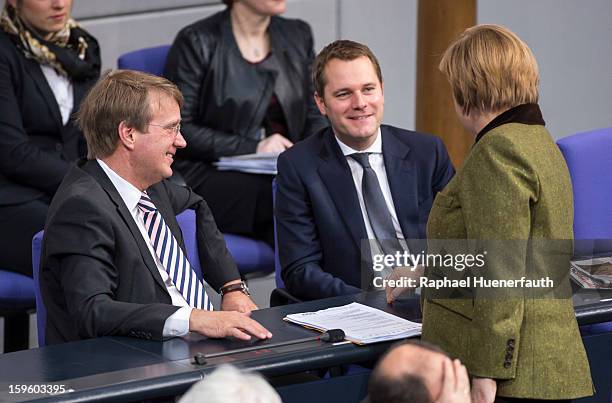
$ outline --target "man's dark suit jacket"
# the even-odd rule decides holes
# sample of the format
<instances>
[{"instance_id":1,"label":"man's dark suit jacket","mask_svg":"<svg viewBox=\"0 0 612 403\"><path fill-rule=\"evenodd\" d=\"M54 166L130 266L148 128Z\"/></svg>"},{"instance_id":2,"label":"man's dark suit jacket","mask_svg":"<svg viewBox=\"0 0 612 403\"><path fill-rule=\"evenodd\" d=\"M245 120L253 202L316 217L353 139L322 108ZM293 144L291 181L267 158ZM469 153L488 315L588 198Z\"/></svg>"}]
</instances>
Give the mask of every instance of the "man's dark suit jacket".
<instances>
[{"instance_id":1,"label":"man's dark suit jacket","mask_svg":"<svg viewBox=\"0 0 612 403\"><path fill-rule=\"evenodd\" d=\"M171 305L171 299L143 237L121 197L110 180L96 161L81 161L67 173L50 206L43 243L41 266L41 290L47 311L46 338L49 344L102 336L132 336L161 341L165 320L179 308ZM184 242L175 215L190 207L196 210L197 235L200 257L205 278L217 290L225 283L239 278L239 274L205 201L188 189L165 180L148 188L148 193L184 251Z\"/></svg>"},{"instance_id":2,"label":"man's dark suit jacket","mask_svg":"<svg viewBox=\"0 0 612 403\"><path fill-rule=\"evenodd\" d=\"M362 240L368 238L350 168L330 127L299 143L280 155L278 162L277 188L275 209L282 277L289 292L298 298L315 299L359 292L362 280L360 251ZM424 239L428 215L436 193L444 188L455 172L443 143L437 137L383 125L381 129L383 158L390 188L401 229L406 239Z\"/></svg>"}]
</instances>

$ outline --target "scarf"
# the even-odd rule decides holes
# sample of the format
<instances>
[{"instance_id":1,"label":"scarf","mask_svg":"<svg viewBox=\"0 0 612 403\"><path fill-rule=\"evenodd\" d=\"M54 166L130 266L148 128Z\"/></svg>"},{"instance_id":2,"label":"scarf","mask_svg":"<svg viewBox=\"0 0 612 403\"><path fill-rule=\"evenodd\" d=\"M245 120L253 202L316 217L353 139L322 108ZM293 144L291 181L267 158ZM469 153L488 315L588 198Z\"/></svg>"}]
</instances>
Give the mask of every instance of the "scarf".
<instances>
[{"instance_id":1,"label":"scarf","mask_svg":"<svg viewBox=\"0 0 612 403\"><path fill-rule=\"evenodd\" d=\"M29 29L14 8L6 3L0 15L0 28L7 33L18 49L22 51L26 58L32 59L42 65L47 65L51 67L59 74L76 81L83 81L98 78L100 73L100 52L97 40L83 29L71 17L60 31L53 33L49 40L44 40L35 32Z\"/></svg>"}]
</instances>

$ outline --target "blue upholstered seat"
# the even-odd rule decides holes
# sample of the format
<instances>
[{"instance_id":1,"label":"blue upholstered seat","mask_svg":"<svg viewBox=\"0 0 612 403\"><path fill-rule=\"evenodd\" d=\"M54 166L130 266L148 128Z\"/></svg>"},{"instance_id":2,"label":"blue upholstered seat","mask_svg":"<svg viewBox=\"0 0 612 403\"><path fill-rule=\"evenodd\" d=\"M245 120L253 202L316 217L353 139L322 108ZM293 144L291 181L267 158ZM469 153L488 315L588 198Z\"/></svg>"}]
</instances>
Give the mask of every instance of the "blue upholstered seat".
<instances>
[{"instance_id":1,"label":"blue upholstered seat","mask_svg":"<svg viewBox=\"0 0 612 403\"><path fill-rule=\"evenodd\" d=\"M612 177L612 128L608 128L577 134L560 139L557 143L565 158L569 169L572 182L574 198L574 236L576 240L597 240L604 241L594 245L594 253L612 252L612 246L606 240L612 240ZM591 251L578 250L587 254Z\"/></svg>"},{"instance_id":2,"label":"blue upholstered seat","mask_svg":"<svg viewBox=\"0 0 612 403\"><path fill-rule=\"evenodd\" d=\"M612 149L612 128L603 129L580 133L559 139L557 143L566 160L572 181L574 201L574 223L575 255L582 256L612 255L612 201ZM612 331L612 322L581 327L583 333L596 333Z\"/></svg>"},{"instance_id":3,"label":"blue upholstered seat","mask_svg":"<svg viewBox=\"0 0 612 403\"><path fill-rule=\"evenodd\" d=\"M127 69L146 72L152 74L160 76L162 75L170 45L162 45L153 47L145 48L126 53L119 57L117 63L118 68L123 69Z\"/></svg>"},{"instance_id":4,"label":"blue upholstered seat","mask_svg":"<svg viewBox=\"0 0 612 403\"><path fill-rule=\"evenodd\" d=\"M241 275L245 275L257 272L270 273L274 268L274 253L271 247L262 241L234 234L223 234L228 248L237 265ZM187 210L177 216L178 221L182 231L187 251L187 257L191 264L199 270L201 270L200 262L197 250L196 234L195 229L195 212L192 210Z\"/></svg>"},{"instance_id":5,"label":"blue upholstered seat","mask_svg":"<svg viewBox=\"0 0 612 403\"><path fill-rule=\"evenodd\" d=\"M28 309L33 308L35 304L34 295L34 284L33 279L27 276L14 272L0 269L0 309Z\"/></svg>"},{"instance_id":6,"label":"blue upholstered seat","mask_svg":"<svg viewBox=\"0 0 612 403\"><path fill-rule=\"evenodd\" d=\"M0 269L0 316L4 317L4 352L9 352L27 348L28 347L29 319L29 310L35 307L34 292L34 283L32 278L18 273L2 269Z\"/></svg>"}]
</instances>

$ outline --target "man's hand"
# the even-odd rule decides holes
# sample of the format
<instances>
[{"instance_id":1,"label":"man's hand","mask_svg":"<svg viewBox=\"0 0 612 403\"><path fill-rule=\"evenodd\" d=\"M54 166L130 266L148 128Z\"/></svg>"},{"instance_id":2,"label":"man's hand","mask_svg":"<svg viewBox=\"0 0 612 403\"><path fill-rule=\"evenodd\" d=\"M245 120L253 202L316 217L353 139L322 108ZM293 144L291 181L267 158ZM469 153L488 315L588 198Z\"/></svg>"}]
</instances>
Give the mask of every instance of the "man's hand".
<instances>
[{"instance_id":1,"label":"man's hand","mask_svg":"<svg viewBox=\"0 0 612 403\"><path fill-rule=\"evenodd\" d=\"M289 148L294 144L281 134L275 133L265 138L259 142L256 149L256 153L280 153Z\"/></svg>"},{"instance_id":2,"label":"man's hand","mask_svg":"<svg viewBox=\"0 0 612 403\"><path fill-rule=\"evenodd\" d=\"M254 310L258 309L257 305L253 302L251 298L240 291L234 291L224 295L222 298L221 307L221 311L236 311L244 313L249 313Z\"/></svg>"},{"instance_id":3,"label":"man's hand","mask_svg":"<svg viewBox=\"0 0 612 403\"><path fill-rule=\"evenodd\" d=\"M435 403L467 403L471 402L469 377L465 367L458 359L452 360L448 358L444 360L442 388L439 396L435 401Z\"/></svg>"},{"instance_id":4,"label":"man's hand","mask_svg":"<svg viewBox=\"0 0 612 403\"><path fill-rule=\"evenodd\" d=\"M416 286L414 288L408 287L390 287L387 285L385 289L387 302L389 304L393 303L399 296L409 291L413 291L419 283L419 278L424 275L424 267L420 265L415 267L399 267L395 268L391 274L387 278L387 280L399 280L402 278L409 278L414 280Z\"/></svg>"},{"instance_id":5,"label":"man's hand","mask_svg":"<svg viewBox=\"0 0 612 403\"><path fill-rule=\"evenodd\" d=\"M494 379L486 378L474 378L472 381L472 403L494 403L497 387L496 381Z\"/></svg>"},{"instance_id":6,"label":"man's hand","mask_svg":"<svg viewBox=\"0 0 612 403\"><path fill-rule=\"evenodd\" d=\"M238 339L245 340L250 340L252 335L260 339L268 339L272 337L271 333L257 322L249 317L249 313L214 311L209 311L197 309L193 309L189 319L189 330L197 332L205 336L213 338L222 338L232 336Z\"/></svg>"}]
</instances>

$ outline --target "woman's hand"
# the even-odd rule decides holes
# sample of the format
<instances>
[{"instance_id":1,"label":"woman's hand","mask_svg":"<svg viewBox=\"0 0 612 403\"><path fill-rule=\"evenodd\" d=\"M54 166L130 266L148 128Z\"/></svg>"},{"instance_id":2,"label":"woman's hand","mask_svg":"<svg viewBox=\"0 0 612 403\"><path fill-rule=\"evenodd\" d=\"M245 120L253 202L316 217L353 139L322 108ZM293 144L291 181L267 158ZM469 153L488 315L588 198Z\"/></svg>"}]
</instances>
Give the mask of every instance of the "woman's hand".
<instances>
[{"instance_id":1,"label":"woman's hand","mask_svg":"<svg viewBox=\"0 0 612 403\"><path fill-rule=\"evenodd\" d=\"M276 133L265 138L259 142L256 149L256 153L280 153L289 148L294 144L290 140L280 134Z\"/></svg>"}]
</instances>

